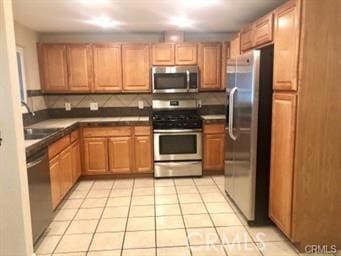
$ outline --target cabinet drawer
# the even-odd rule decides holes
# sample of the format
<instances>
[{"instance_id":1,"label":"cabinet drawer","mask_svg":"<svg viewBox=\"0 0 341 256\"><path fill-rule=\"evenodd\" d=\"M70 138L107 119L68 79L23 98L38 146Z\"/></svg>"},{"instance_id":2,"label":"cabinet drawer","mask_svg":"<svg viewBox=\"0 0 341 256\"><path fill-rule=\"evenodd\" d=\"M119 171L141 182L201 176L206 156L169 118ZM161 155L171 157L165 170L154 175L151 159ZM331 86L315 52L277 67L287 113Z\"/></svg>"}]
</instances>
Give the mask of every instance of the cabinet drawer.
<instances>
[{"instance_id":1,"label":"cabinet drawer","mask_svg":"<svg viewBox=\"0 0 341 256\"><path fill-rule=\"evenodd\" d=\"M48 151L49 159L51 159L58 154L68 146L70 145L70 136L68 135L62 138L48 147Z\"/></svg>"},{"instance_id":2,"label":"cabinet drawer","mask_svg":"<svg viewBox=\"0 0 341 256\"><path fill-rule=\"evenodd\" d=\"M77 140L79 139L79 130L75 130L77 131L73 131L70 135L70 137L71 143L72 143Z\"/></svg>"},{"instance_id":3,"label":"cabinet drawer","mask_svg":"<svg viewBox=\"0 0 341 256\"><path fill-rule=\"evenodd\" d=\"M135 134L136 135L150 135L151 133L151 131L150 126L138 126L134 128Z\"/></svg>"},{"instance_id":4,"label":"cabinet drawer","mask_svg":"<svg viewBox=\"0 0 341 256\"><path fill-rule=\"evenodd\" d=\"M204 125L204 134L219 134L224 133L225 127L225 125L223 124L206 124L208 125Z\"/></svg>"},{"instance_id":5,"label":"cabinet drawer","mask_svg":"<svg viewBox=\"0 0 341 256\"><path fill-rule=\"evenodd\" d=\"M83 136L86 137L106 137L125 136L130 136L131 134L131 127L103 127L99 128L84 128L83 131Z\"/></svg>"}]
</instances>

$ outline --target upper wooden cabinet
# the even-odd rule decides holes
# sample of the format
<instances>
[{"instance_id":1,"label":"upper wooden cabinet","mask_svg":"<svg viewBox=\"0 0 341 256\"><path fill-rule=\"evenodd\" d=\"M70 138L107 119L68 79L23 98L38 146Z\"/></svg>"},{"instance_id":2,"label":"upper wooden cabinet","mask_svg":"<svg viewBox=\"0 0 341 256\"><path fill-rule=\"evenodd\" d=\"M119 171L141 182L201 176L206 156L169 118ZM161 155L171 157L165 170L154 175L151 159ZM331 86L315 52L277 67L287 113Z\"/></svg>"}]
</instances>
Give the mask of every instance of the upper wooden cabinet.
<instances>
[{"instance_id":1,"label":"upper wooden cabinet","mask_svg":"<svg viewBox=\"0 0 341 256\"><path fill-rule=\"evenodd\" d=\"M240 35L240 47L241 51L246 51L252 48L253 48L253 27L254 26L250 25L241 30Z\"/></svg>"},{"instance_id":2,"label":"upper wooden cabinet","mask_svg":"<svg viewBox=\"0 0 341 256\"><path fill-rule=\"evenodd\" d=\"M230 41L230 53L229 58L231 58L231 59L236 57L240 55L241 51L240 46L240 34L237 35L237 36Z\"/></svg>"},{"instance_id":3,"label":"upper wooden cabinet","mask_svg":"<svg viewBox=\"0 0 341 256\"><path fill-rule=\"evenodd\" d=\"M61 44L38 44L39 59L40 69L40 74L42 86L42 90L45 92L68 92L68 78L67 71L66 50L66 46Z\"/></svg>"},{"instance_id":4,"label":"upper wooden cabinet","mask_svg":"<svg viewBox=\"0 0 341 256\"><path fill-rule=\"evenodd\" d=\"M68 78L69 91L80 92L88 92L92 89L93 75L93 69L92 71L93 65L92 52L90 44L71 44L67 46L67 56Z\"/></svg>"},{"instance_id":5,"label":"upper wooden cabinet","mask_svg":"<svg viewBox=\"0 0 341 256\"><path fill-rule=\"evenodd\" d=\"M195 43L179 43L175 45L175 64L178 65L196 65L197 63L197 44Z\"/></svg>"},{"instance_id":6,"label":"upper wooden cabinet","mask_svg":"<svg viewBox=\"0 0 341 256\"><path fill-rule=\"evenodd\" d=\"M174 65L175 61L175 45L171 43L159 43L157 44L153 44L152 47L152 64L155 65Z\"/></svg>"},{"instance_id":7,"label":"upper wooden cabinet","mask_svg":"<svg viewBox=\"0 0 341 256\"><path fill-rule=\"evenodd\" d=\"M150 44L122 44L122 61L123 83L123 90L131 92L138 91L142 91L149 92L151 88L150 83Z\"/></svg>"},{"instance_id":8,"label":"upper wooden cabinet","mask_svg":"<svg viewBox=\"0 0 341 256\"><path fill-rule=\"evenodd\" d=\"M296 115L296 94L286 93L274 93L273 100L272 127L271 150L271 164L270 187L269 216L280 229L289 237L291 237L291 227L293 191L294 163L294 149L295 137Z\"/></svg>"},{"instance_id":9,"label":"upper wooden cabinet","mask_svg":"<svg viewBox=\"0 0 341 256\"><path fill-rule=\"evenodd\" d=\"M121 44L96 44L93 46L94 64L94 90L97 92L118 92L122 91L122 61Z\"/></svg>"},{"instance_id":10,"label":"upper wooden cabinet","mask_svg":"<svg viewBox=\"0 0 341 256\"><path fill-rule=\"evenodd\" d=\"M273 13L271 13L259 19L255 22L253 24L253 46L256 47L269 43L273 41Z\"/></svg>"},{"instance_id":11,"label":"upper wooden cabinet","mask_svg":"<svg viewBox=\"0 0 341 256\"><path fill-rule=\"evenodd\" d=\"M199 63L201 79L200 80L200 90L204 91L215 90L222 90L221 81L221 53L222 47L221 43L199 43Z\"/></svg>"},{"instance_id":12,"label":"upper wooden cabinet","mask_svg":"<svg viewBox=\"0 0 341 256\"><path fill-rule=\"evenodd\" d=\"M299 35L300 31L299 24L300 21L298 5L299 1L289 1L275 11L275 19L274 42L274 81L273 86L274 90L287 90L296 91L297 89L298 59L299 49Z\"/></svg>"}]
</instances>

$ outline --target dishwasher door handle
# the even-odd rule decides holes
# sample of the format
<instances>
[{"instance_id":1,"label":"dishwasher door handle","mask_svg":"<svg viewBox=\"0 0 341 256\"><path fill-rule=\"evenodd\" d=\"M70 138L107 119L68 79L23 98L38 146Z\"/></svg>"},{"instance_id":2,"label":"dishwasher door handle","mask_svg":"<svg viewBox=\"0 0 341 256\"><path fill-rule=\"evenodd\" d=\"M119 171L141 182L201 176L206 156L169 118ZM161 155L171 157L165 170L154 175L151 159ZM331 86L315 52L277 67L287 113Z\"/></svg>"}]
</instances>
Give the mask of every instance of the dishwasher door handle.
<instances>
[{"instance_id":1,"label":"dishwasher door handle","mask_svg":"<svg viewBox=\"0 0 341 256\"><path fill-rule=\"evenodd\" d=\"M41 163L45 157L45 155L42 156L35 160L31 162L27 163L27 169L29 169Z\"/></svg>"}]
</instances>

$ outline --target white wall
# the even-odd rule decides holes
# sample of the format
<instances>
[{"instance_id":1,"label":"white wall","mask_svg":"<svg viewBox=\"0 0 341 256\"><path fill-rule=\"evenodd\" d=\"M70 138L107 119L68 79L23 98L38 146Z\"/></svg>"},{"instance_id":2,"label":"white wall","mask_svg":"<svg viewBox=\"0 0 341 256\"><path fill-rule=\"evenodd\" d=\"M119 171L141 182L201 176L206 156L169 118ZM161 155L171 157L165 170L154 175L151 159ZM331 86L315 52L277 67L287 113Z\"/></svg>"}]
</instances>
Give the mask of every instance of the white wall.
<instances>
[{"instance_id":1,"label":"white wall","mask_svg":"<svg viewBox=\"0 0 341 256\"><path fill-rule=\"evenodd\" d=\"M24 56L25 72L27 88L29 90L36 90L40 89L40 84L39 71L38 60L37 49L36 45L38 41L38 33L18 23L15 23L15 35L16 45L24 48Z\"/></svg>"}]
</instances>

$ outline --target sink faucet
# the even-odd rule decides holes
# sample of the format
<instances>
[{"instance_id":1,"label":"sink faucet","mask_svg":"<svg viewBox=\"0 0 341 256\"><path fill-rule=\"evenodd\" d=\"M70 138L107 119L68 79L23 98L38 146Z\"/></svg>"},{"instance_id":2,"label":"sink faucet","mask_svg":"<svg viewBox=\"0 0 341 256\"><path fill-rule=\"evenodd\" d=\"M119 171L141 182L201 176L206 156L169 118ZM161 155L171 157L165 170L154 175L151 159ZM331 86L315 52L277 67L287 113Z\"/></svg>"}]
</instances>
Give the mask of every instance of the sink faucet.
<instances>
[{"instance_id":1,"label":"sink faucet","mask_svg":"<svg viewBox=\"0 0 341 256\"><path fill-rule=\"evenodd\" d=\"M27 104L26 102L22 101L21 100L21 104L25 107L29 114L30 113L34 118L35 114L32 110L31 112L31 110Z\"/></svg>"}]
</instances>

